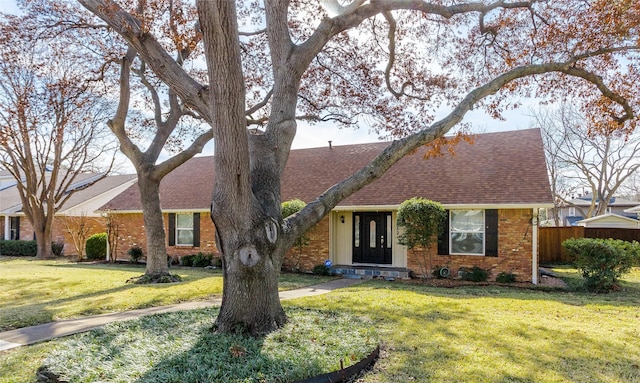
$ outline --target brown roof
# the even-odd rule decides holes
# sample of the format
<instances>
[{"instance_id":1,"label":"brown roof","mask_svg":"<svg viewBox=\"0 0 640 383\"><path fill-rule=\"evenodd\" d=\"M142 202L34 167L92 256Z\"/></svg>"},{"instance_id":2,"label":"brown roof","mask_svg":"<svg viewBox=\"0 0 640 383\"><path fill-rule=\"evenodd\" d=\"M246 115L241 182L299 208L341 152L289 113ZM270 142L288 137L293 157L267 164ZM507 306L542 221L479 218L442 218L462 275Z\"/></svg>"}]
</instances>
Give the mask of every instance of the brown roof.
<instances>
[{"instance_id":1,"label":"brown roof","mask_svg":"<svg viewBox=\"0 0 640 383\"><path fill-rule=\"evenodd\" d=\"M539 129L524 130L476 135L474 144L461 143L455 147L455 155L446 154L442 157L423 159L424 148L402 159L379 179L341 202L338 206L367 206L398 205L408 198L423 197L448 205L539 205L552 203L541 138ZM333 185L349 176L362 167L385 148L389 143L380 142L376 143L292 150L282 180L282 201L297 198L309 202ZM161 201L163 209L209 210L213 181L213 157L198 157L190 160L165 177L161 184ZM141 210L137 185L133 185L104 207L120 210Z\"/></svg>"}]
</instances>

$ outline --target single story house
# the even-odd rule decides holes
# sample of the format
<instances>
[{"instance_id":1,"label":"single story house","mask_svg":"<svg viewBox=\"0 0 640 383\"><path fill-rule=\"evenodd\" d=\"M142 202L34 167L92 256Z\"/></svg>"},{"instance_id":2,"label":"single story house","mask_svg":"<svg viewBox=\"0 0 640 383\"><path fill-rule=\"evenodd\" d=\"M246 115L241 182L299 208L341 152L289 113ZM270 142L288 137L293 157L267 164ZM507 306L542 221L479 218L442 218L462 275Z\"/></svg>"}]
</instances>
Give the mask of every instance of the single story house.
<instances>
[{"instance_id":1,"label":"single story house","mask_svg":"<svg viewBox=\"0 0 640 383\"><path fill-rule=\"evenodd\" d=\"M56 213L51 239L55 242L64 242L65 255L77 254L68 230L74 230L73 226L79 224L83 219L89 235L104 231L104 222L98 209L131 185L136 182L136 174L107 176L95 182L104 175L100 173L80 173L68 188L67 192L74 191L70 197ZM33 228L25 216L21 199L18 191L17 182L8 171L0 172L0 235L0 239L7 240L31 240L35 239Z\"/></svg>"},{"instance_id":2,"label":"single story house","mask_svg":"<svg viewBox=\"0 0 640 383\"><path fill-rule=\"evenodd\" d=\"M427 275L438 267L448 267L454 276L462 268L477 266L489 271L493 279L501 272L515 273L519 281L538 282L537 252L537 221L539 209L553 207L540 131L536 129L523 130L475 135L474 144L460 143L454 149L456 154L424 159L424 148L402 159L379 179L342 201L307 234L309 242L299 254L294 248L287 256L284 266L307 271L329 259L336 270L357 275L377 275L391 277L405 277L410 274ZM166 223L168 254L177 256L201 252L216 253L214 228L208 214L213 185L213 157L195 157L166 176L161 183L161 201ZM297 198L309 203L330 187L364 166L387 146L386 142L292 150L282 180L282 201ZM409 250L397 242L396 214L400 204L411 197L423 197L442 203L447 210L448 219L438 245L428 249ZM118 217L120 236L118 246L121 258L131 246L146 246L138 186L133 184L102 207Z\"/></svg>"},{"instance_id":3,"label":"single story house","mask_svg":"<svg viewBox=\"0 0 640 383\"><path fill-rule=\"evenodd\" d=\"M559 209L558 213L560 220L562 226L578 226L578 221L581 221L585 219L582 213L588 210L594 197L589 193L573 199ZM608 204L605 214L613 214L624 217L631 218L637 218L637 215L632 211L630 211L632 207L639 205L640 201L629 200L629 199L618 197L613 197Z\"/></svg>"}]
</instances>

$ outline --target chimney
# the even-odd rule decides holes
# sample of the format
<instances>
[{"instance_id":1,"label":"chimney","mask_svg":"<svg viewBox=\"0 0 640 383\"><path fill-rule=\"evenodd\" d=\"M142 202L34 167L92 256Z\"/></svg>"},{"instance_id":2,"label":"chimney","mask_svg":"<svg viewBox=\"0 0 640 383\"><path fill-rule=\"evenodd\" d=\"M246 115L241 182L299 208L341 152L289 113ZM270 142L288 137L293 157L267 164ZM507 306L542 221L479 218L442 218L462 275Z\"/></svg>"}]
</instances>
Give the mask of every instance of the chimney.
<instances>
[{"instance_id":1,"label":"chimney","mask_svg":"<svg viewBox=\"0 0 640 383\"><path fill-rule=\"evenodd\" d=\"M329 148L332 149L332 142L330 139L328 142L329 144Z\"/></svg>"}]
</instances>

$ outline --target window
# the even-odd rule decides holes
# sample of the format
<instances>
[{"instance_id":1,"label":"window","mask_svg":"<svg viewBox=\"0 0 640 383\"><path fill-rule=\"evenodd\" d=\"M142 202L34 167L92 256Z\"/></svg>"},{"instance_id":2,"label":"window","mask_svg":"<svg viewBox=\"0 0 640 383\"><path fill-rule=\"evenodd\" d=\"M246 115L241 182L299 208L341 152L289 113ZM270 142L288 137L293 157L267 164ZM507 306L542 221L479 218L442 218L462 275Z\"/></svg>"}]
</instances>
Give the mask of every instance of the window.
<instances>
[{"instance_id":1,"label":"window","mask_svg":"<svg viewBox=\"0 0 640 383\"><path fill-rule=\"evenodd\" d=\"M442 228L438 237L438 255L473 255L498 256L498 209L492 209L482 210L476 209L469 210L447 210L446 221Z\"/></svg>"},{"instance_id":2,"label":"window","mask_svg":"<svg viewBox=\"0 0 640 383\"><path fill-rule=\"evenodd\" d=\"M463 254L484 255L484 210L452 210L450 218L450 244L451 254Z\"/></svg>"},{"instance_id":3,"label":"window","mask_svg":"<svg viewBox=\"0 0 640 383\"><path fill-rule=\"evenodd\" d=\"M168 230L168 241L169 246L187 246L200 247L200 213L169 213L168 216L169 225Z\"/></svg>"},{"instance_id":4,"label":"window","mask_svg":"<svg viewBox=\"0 0 640 383\"><path fill-rule=\"evenodd\" d=\"M19 240L20 238L20 217L9 217L10 221L10 240Z\"/></svg>"},{"instance_id":5,"label":"window","mask_svg":"<svg viewBox=\"0 0 640 383\"><path fill-rule=\"evenodd\" d=\"M193 246L193 214L176 214L176 245L184 245Z\"/></svg>"}]
</instances>

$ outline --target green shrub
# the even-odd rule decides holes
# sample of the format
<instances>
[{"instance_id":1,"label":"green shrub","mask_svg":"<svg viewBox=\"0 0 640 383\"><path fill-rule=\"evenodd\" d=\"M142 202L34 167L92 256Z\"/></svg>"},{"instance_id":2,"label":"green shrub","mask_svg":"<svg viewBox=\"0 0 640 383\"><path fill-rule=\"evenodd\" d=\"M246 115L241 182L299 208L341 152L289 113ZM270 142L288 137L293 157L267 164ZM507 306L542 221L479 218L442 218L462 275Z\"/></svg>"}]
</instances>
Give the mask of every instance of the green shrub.
<instances>
[{"instance_id":1,"label":"green shrub","mask_svg":"<svg viewBox=\"0 0 640 383\"><path fill-rule=\"evenodd\" d=\"M312 270L312 273L318 275L330 275L330 270L326 265L322 264L317 264L319 265L314 266Z\"/></svg>"},{"instance_id":2,"label":"green shrub","mask_svg":"<svg viewBox=\"0 0 640 383\"><path fill-rule=\"evenodd\" d=\"M212 260L212 264L213 266L218 268L222 268L222 261L221 257L216 257Z\"/></svg>"},{"instance_id":3,"label":"green shrub","mask_svg":"<svg viewBox=\"0 0 640 383\"><path fill-rule=\"evenodd\" d=\"M86 240L85 252L88 260L101 260L106 259L107 243L107 233L100 233L92 235Z\"/></svg>"},{"instance_id":4,"label":"green shrub","mask_svg":"<svg viewBox=\"0 0 640 383\"><path fill-rule=\"evenodd\" d=\"M21 240L2 240L0 243L0 255L9 256L37 256L37 244L35 240L31 241Z\"/></svg>"},{"instance_id":5,"label":"green shrub","mask_svg":"<svg viewBox=\"0 0 640 383\"><path fill-rule=\"evenodd\" d=\"M55 256L59 257L63 255L64 243L65 242L52 242L52 252Z\"/></svg>"},{"instance_id":6,"label":"green shrub","mask_svg":"<svg viewBox=\"0 0 640 383\"><path fill-rule=\"evenodd\" d=\"M144 257L143 249L141 247L137 246L132 246L128 251L129 259L130 263L138 263L139 260Z\"/></svg>"},{"instance_id":7,"label":"green shrub","mask_svg":"<svg viewBox=\"0 0 640 383\"><path fill-rule=\"evenodd\" d=\"M180 264L181 265L187 267L192 267L195 256L195 254L190 254L192 255L187 255L181 256L179 260Z\"/></svg>"},{"instance_id":8,"label":"green shrub","mask_svg":"<svg viewBox=\"0 0 640 383\"><path fill-rule=\"evenodd\" d=\"M613 291L618 288L617 281L624 274L630 271L635 259L640 255L640 245L637 241L632 242L610 239L578 238L571 238L563 242L562 245L571 257L574 257L576 266L582 273L584 280L584 286L587 290L600 293Z\"/></svg>"},{"instance_id":9,"label":"green shrub","mask_svg":"<svg viewBox=\"0 0 640 383\"><path fill-rule=\"evenodd\" d=\"M199 252L194 256L193 261L193 267L205 267L211 265L211 262L213 258L213 254L205 254L201 252Z\"/></svg>"},{"instance_id":10,"label":"green shrub","mask_svg":"<svg viewBox=\"0 0 640 383\"><path fill-rule=\"evenodd\" d=\"M496 278L496 282L501 283L512 283L516 282L516 275L512 273L502 272L498 274Z\"/></svg>"},{"instance_id":11,"label":"green shrub","mask_svg":"<svg viewBox=\"0 0 640 383\"><path fill-rule=\"evenodd\" d=\"M471 270L464 269L461 276L463 280L477 282L482 282L487 281L488 277L488 271L485 270L475 265Z\"/></svg>"}]
</instances>

